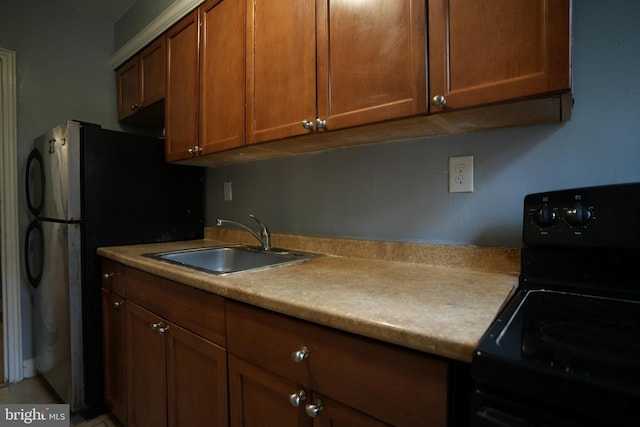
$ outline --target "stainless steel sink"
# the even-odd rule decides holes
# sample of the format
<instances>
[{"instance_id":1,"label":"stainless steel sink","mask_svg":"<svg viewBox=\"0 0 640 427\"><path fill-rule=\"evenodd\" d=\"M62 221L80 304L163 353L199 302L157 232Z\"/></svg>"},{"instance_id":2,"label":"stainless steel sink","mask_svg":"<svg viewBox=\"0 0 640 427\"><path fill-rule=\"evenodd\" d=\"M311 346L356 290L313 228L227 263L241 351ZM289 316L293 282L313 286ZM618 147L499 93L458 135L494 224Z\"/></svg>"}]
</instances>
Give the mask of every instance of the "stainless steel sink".
<instances>
[{"instance_id":1,"label":"stainless steel sink","mask_svg":"<svg viewBox=\"0 0 640 427\"><path fill-rule=\"evenodd\" d=\"M311 253L273 248L267 251L257 247L234 245L184 250L149 254L144 255L148 257L172 263L215 274L225 274L266 268L278 265L298 263L312 259L321 255Z\"/></svg>"}]
</instances>

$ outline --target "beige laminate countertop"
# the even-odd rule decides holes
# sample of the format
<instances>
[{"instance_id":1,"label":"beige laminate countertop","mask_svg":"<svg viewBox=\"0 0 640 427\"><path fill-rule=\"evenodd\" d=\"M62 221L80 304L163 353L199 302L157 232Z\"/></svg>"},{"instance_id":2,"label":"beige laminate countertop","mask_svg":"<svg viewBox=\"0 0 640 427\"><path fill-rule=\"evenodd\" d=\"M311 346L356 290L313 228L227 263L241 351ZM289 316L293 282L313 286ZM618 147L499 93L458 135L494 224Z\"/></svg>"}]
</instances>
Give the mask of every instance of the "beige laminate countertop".
<instances>
[{"instance_id":1,"label":"beige laminate countertop","mask_svg":"<svg viewBox=\"0 0 640 427\"><path fill-rule=\"evenodd\" d=\"M517 275L474 270L475 269L330 255L323 256L303 263L221 276L210 274L141 256L144 254L190 248L213 246L229 243L217 239L98 248L98 255L159 276L239 301L334 328L460 361L470 362L473 350L500 308L517 284Z\"/></svg>"}]
</instances>

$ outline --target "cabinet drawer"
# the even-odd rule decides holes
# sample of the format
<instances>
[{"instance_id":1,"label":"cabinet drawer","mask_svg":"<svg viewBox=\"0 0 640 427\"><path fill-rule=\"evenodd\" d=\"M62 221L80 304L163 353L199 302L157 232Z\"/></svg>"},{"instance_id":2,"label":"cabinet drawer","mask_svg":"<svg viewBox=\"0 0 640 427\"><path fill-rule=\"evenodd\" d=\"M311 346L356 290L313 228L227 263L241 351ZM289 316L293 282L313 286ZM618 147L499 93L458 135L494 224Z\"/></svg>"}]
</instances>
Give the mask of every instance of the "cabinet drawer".
<instances>
[{"instance_id":1,"label":"cabinet drawer","mask_svg":"<svg viewBox=\"0 0 640 427\"><path fill-rule=\"evenodd\" d=\"M126 298L131 301L166 319L211 341L223 346L225 345L224 299L214 294L164 279L129 267L126 271Z\"/></svg>"},{"instance_id":2,"label":"cabinet drawer","mask_svg":"<svg viewBox=\"0 0 640 427\"><path fill-rule=\"evenodd\" d=\"M123 265L107 259L103 259L102 264L102 287L107 290L120 296L125 296L125 291L124 267Z\"/></svg>"},{"instance_id":3,"label":"cabinet drawer","mask_svg":"<svg viewBox=\"0 0 640 427\"><path fill-rule=\"evenodd\" d=\"M252 307L228 301L226 306L228 351L267 370L379 419L395 425L412 425L447 426L447 413L448 363L444 360L406 349L338 331ZM303 347L308 348L308 356L300 362L295 362L291 355Z\"/></svg>"}]
</instances>

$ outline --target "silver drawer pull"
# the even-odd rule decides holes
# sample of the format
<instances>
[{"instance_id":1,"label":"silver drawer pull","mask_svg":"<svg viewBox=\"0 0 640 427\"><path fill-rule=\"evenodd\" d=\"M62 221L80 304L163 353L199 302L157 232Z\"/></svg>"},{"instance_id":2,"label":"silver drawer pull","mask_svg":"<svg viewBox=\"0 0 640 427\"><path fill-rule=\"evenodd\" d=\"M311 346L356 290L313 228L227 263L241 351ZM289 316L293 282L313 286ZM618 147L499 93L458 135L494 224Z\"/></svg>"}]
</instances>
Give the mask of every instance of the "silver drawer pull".
<instances>
[{"instance_id":1,"label":"silver drawer pull","mask_svg":"<svg viewBox=\"0 0 640 427\"><path fill-rule=\"evenodd\" d=\"M306 394L304 390L301 389L294 393L289 396L289 400L292 406L297 407L299 407L304 400L306 400Z\"/></svg>"},{"instance_id":2,"label":"silver drawer pull","mask_svg":"<svg viewBox=\"0 0 640 427\"><path fill-rule=\"evenodd\" d=\"M317 416L324 408L322 400L316 399L313 404L307 404L305 408L305 412L306 412L308 416L313 418Z\"/></svg>"},{"instance_id":3,"label":"silver drawer pull","mask_svg":"<svg viewBox=\"0 0 640 427\"><path fill-rule=\"evenodd\" d=\"M309 357L310 353L307 347L303 346L299 350L295 351L291 354L291 358L295 363L299 363L303 361Z\"/></svg>"},{"instance_id":4,"label":"silver drawer pull","mask_svg":"<svg viewBox=\"0 0 640 427\"><path fill-rule=\"evenodd\" d=\"M124 303L124 301L120 300L122 301L113 301L112 305L113 305L114 308L120 308Z\"/></svg>"}]
</instances>

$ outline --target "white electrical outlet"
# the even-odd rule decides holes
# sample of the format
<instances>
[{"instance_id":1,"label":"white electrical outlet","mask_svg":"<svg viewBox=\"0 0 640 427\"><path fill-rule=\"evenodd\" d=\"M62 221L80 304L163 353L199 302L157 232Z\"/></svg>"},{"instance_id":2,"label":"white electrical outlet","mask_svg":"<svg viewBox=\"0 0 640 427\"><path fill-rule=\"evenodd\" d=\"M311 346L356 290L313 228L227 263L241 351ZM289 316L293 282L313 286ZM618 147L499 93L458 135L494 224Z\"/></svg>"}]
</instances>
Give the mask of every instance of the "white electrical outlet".
<instances>
[{"instance_id":1,"label":"white electrical outlet","mask_svg":"<svg viewBox=\"0 0 640 427\"><path fill-rule=\"evenodd\" d=\"M474 185L473 172L473 158L472 154L467 156L458 156L449 158L449 192L473 192Z\"/></svg>"}]
</instances>

